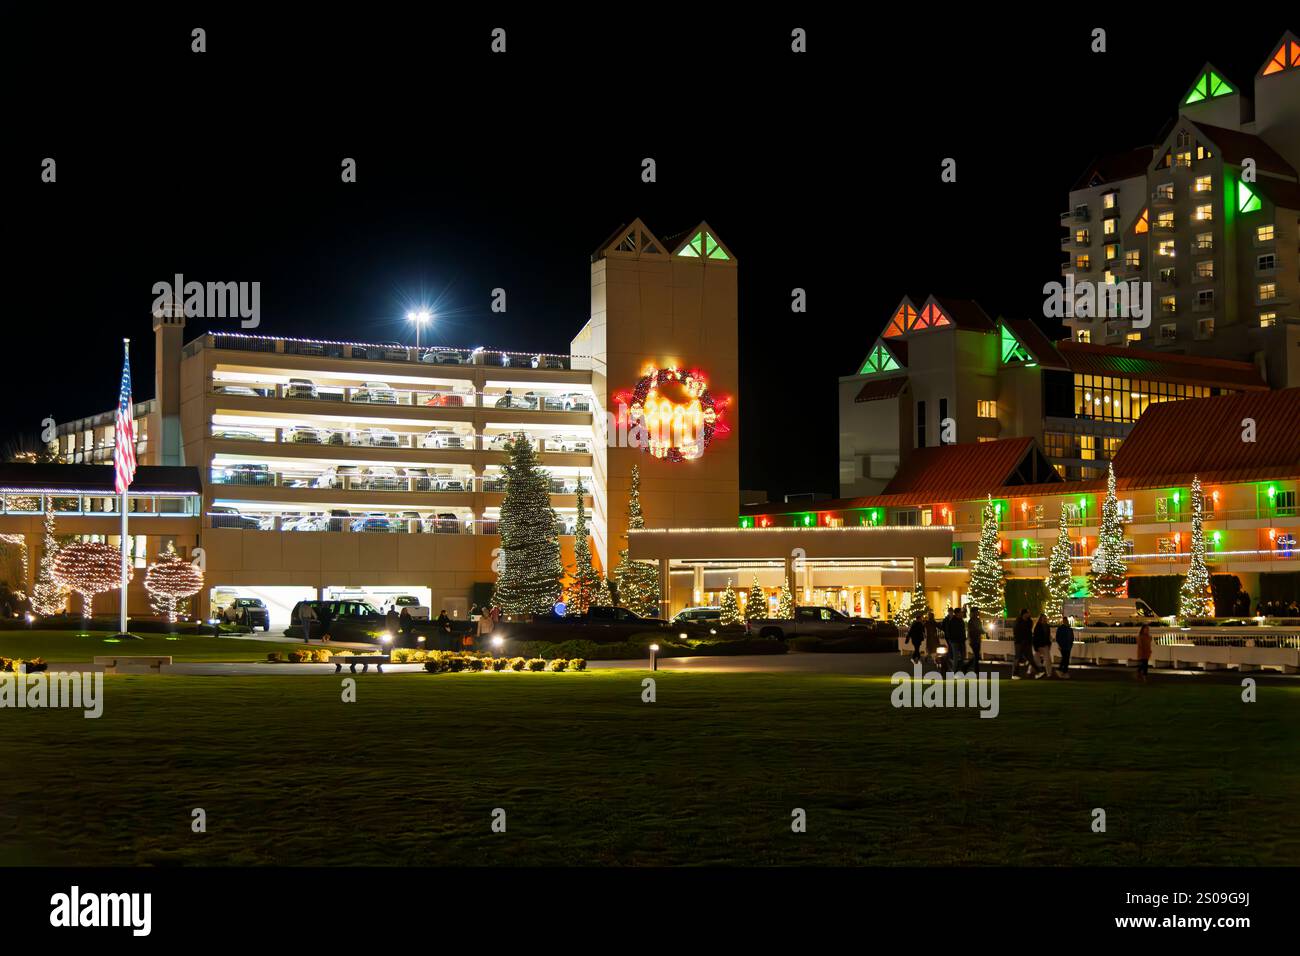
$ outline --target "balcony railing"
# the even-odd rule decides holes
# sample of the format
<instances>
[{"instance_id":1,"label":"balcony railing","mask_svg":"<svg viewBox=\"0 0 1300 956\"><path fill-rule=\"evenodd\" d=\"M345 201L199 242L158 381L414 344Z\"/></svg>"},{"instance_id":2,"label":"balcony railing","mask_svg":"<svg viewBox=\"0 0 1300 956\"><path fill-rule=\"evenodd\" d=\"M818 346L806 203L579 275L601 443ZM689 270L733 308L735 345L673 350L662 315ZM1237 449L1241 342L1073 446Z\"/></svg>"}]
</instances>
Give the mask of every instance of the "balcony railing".
<instances>
[{"instance_id":1,"label":"balcony railing","mask_svg":"<svg viewBox=\"0 0 1300 956\"><path fill-rule=\"evenodd\" d=\"M505 479L492 476L476 477L469 474L434 475L409 473L403 474L381 474L322 472L318 474L304 474L300 472L275 472L258 468L235 467L212 469L208 480L213 485L276 488L303 490L335 490L408 493L415 492L444 493L505 492ZM577 478L552 478L547 487L552 495L575 495ZM591 476L582 476L588 489L591 485Z\"/></svg>"},{"instance_id":2,"label":"balcony railing","mask_svg":"<svg viewBox=\"0 0 1300 956\"><path fill-rule=\"evenodd\" d=\"M186 356L192 356L204 348L370 361L397 362L433 366L490 366L500 368L528 368L546 370L567 370L575 367L574 360L578 358L580 368L588 357L554 353L537 353L482 349L463 349L432 347L415 348L397 343L368 343L271 337L231 333L208 333L186 344L183 351Z\"/></svg>"}]
</instances>

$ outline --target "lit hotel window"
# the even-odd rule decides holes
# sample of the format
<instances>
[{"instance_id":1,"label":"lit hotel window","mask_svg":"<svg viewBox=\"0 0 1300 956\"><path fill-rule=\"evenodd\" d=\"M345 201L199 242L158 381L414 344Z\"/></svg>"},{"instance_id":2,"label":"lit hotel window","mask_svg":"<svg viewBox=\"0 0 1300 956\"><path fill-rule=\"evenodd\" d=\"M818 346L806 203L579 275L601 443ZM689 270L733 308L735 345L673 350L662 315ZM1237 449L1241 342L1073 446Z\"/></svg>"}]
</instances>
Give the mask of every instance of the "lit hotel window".
<instances>
[{"instance_id":1,"label":"lit hotel window","mask_svg":"<svg viewBox=\"0 0 1300 956\"><path fill-rule=\"evenodd\" d=\"M1103 233L1108 236L1116 234L1116 226L1117 220L1113 218L1105 219L1103 226Z\"/></svg>"},{"instance_id":2,"label":"lit hotel window","mask_svg":"<svg viewBox=\"0 0 1300 956\"><path fill-rule=\"evenodd\" d=\"M1081 343L1089 343L1091 339L1090 330L1084 329L1079 329L1076 333L1076 340Z\"/></svg>"},{"instance_id":3,"label":"lit hotel window","mask_svg":"<svg viewBox=\"0 0 1300 956\"><path fill-rule=\"evenodd\" d=\"M1174 314L1176 311L1176 297L1172 295L1160 297L1160 305L1161 311L1167 314Z\"/></svg>"},{"instance_id":4,"label":"lit hotel window","mask_svg":"<svg viewBox=\"0 0 1300 956\"><path fill-rule=\"evenodd\" d=\"M1126 341L1131 342L1140 342L1142 339L1142 332L1131 332L1126 334Z\"/></svg>"},{"instance_id":5,"label":"lit hotel window","mask_svg":"<svg viewBox=\"0 0 1300 956\"><path fill-rule=\"evenodd\" d=\"M1196 207L1194 217L1197 221L1212 221L1213 217L1213 210L1211 204L1204 204Z\"/></svg>"},{"instance_id":6,"label":"lit hotel window","mask_svg":"<svg viewBox=\"0 0 1300 956\"><path fill-rule=\"evenodd\" d=\"M997 419L997 401L981 400L977 402L977 415L979 418L992 419Z\"/></svg>"},{"instance_id":7,"label":"lit hotel window","mask_svg":"<svg viewBox=\"0 0 1300 956\"><path fill-rule=\"evenodd\" d=\"M1277 291L1276 283L1260 283L1258 289L1258 296L1259 300L1264 301L1276 299Z\"/></svg>"},{"instance_id":8,"label":"lit hotel window","mask_svg":"<svg viewBox=\"0 0 1300 956\"><path fill-rule=\"evenodd\" d=\"M1172 231L1175 225L1173 212L1164 212L1157 215L1156 229L1166 231Z\"/></svg>"},{"instance_id":9,"label":"lit hotel window","mask_svg":"<svg viewBox=\"0 0 1300 956\"><path fill-rule=\"evenodd\" d=\"M1171 240L1160 241L1157 252L1159 256L1172 257L1175 255L1174 246L1174 242Z\"/></svg>"},{"instance_id":10,"label":"lit hotel window","mask_svg":"<svg viewBox=\"0 0 1300 956\"><path fill-rule=\"evenodd\" d=\"M1174 187L1172 183L1167 183L1158 185L1156 199L1164 201L1172 201L1174 197Z\"/></svg>"},{"instance_id":11,"label":"lit hotel window","mask_svg":"<svg viewBox=\"0 0 1300 956\"><path fill-rule=\"evenodd\" d=\"M1193 188L1194 192L1209 192L1212 188L1212 177L1207 175L1196 177Z\"/></svg>"},{"instance_id":12,"label":"lit hotel window","mask_svg":"<svg viewBox=\"0 0 1300 956\"><path fill-rule=\"evenodd\" d=\"M1106 209L1111 209L1115 208L1117 196L1115 192L1109 192L1103 195L1103 207Z\"/></svg>"},{"instance_id":13,"label":"lit hotel window","mask_svg":"<svg viewBox=\"0 0 1300 956\"><path fill-rule=\"evenodd\" d=\"M1261 328L1271 328L1275 326L1277 321L1277 312L1264 312L1259 315L1259 324Z\"/></svg>"},{"instance_id":14,"label":"lit hotel window","mask_svg":"<svg viewBox=\"0 0 1300 956\"><path fill-rule=\"evenodd\" d=\"M1213 251L1214 245L1212 233L1201 233L1196 236L1194 242L1194 247L1197 252L1206 252Z\"/></svg>"},{"instance_id":15,"label":"lit hotel window","mask_svg":"<svg viewBox=\"0 0 1300 956\"><path fill-rule=\"evenodd\" d=\"M1274 224L1269 224L1257 227L1256 234L1256 238L1257 242L1270 242L1274 240Z\"/></svg>"},{"instance_id":16,"label":"lit hotel window","mask_svg":"<svg viewBox=\"0 0 1300 956\"><path fill-rule=\"evenodd\" d=\"M1196 263L1195 269L1197 278L1202 279L1213 279L1214 275L1214 260L1204 260Z\"/></svg>"}]
</instances>

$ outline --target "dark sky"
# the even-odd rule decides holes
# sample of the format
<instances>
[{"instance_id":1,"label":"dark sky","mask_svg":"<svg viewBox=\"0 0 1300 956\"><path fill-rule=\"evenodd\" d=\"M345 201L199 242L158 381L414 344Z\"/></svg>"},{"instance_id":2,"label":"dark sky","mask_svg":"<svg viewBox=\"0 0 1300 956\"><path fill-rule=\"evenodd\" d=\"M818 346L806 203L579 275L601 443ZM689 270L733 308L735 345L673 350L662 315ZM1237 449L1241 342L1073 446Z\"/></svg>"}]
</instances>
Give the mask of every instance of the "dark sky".
<instances>
[{"instance_id":1,"label":"dark sky","mask_svg":"<svg viewBox=\"0 0 1300 956\"><path fill-rule=\"evenodd\" d=\"M663 236L707 218L740 260L742 486L780 493L837 490L836 376L853 372L902 293L976 297L993 314L1041 316L1042 282L1059 278L1059 219L1069 186L1095 155L1154 140L1206 59L1245 89L1287 24L1258 17L1220 17L1193 34L1160 23L1033 20L1030 33L936 17L880 24L745 14L737 21L701 19L692 5L679 21L600 24L518 19L449 20L355 14L287 24L202 15L9 20L8 88L19 96L4 152L9 275L9 411L0 433L9 449L34 436L44 415L61 420L114 407L121 335L133 336L138 400L152 395L151 285L181 271L188 279L261 281L262 333L369 341L411 338L403 316L411 301L431 300L441 315L426 343L562 351L588 315L588 255L612 229L638 215ZM489 31L499 24L508 30L508 54L488 54ZM809 29L810 53L790 55L789 30ZM189 53L189 29L206 26L209 53ZM339 183L341 157L358 159L359 183ZM789 314L790 289L807 289L808 315ZM42 157L58 160L58 183L38 182ZM1088 51L1093 26L1108 29L1108 53ZM490 313L489 291L506 287L510 311ZM643 156L657 159L658 183L639 181ZM940 183L940 161L957 158L958 182ZM742 433L762 421L763 445Z\"/></svg>"}]
</instances>

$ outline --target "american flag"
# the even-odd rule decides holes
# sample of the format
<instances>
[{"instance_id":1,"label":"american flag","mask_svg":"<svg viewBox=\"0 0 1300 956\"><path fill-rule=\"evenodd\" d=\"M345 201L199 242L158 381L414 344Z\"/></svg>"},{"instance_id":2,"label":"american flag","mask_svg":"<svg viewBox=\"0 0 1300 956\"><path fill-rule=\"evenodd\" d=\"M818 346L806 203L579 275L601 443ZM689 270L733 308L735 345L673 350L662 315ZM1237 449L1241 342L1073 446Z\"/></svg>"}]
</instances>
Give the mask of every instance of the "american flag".
<instances>
[{"instance_id":1,"label":"american flag","mask_svg":"<svg viewBox=\"0 0 1300 956\"><path fill-rule=\"evenodd\" d=\"M121 380L119 403L116 411L114 460L115 470L115 489L117 494L125 494L134 476L136 465L133 406L131 390L131 377L129 361L129 341L124 341L124 363Z\"/></svg>"}]
</instances>

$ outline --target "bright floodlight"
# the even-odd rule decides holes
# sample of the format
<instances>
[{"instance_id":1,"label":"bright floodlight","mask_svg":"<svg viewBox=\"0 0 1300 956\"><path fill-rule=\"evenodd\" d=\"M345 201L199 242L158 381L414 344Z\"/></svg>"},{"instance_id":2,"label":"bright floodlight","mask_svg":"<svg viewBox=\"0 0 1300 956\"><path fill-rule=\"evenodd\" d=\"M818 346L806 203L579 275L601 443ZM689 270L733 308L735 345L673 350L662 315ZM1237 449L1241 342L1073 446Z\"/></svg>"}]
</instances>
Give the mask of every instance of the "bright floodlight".
<instances>
[{"instance_id":1,"label":"bright floodlight","mask_svg":"<svg viewBox=\"0 0 1300 956\"><path fill-rule=\"evenodd\" d=\"M500 647L503 643L503 637L499 636L493 637L492 642L496 647Z\"/></svg>"},{"instance_id":2,"label":"bright floodlight","mask_svg":"<svg viewBox=\"0 0 1300 956\"><path fill-rule=\"evenodd\" d=\"M656 652L660 649L658 644L651 644L649 650Z\"/></svg>"}]
</instances>

